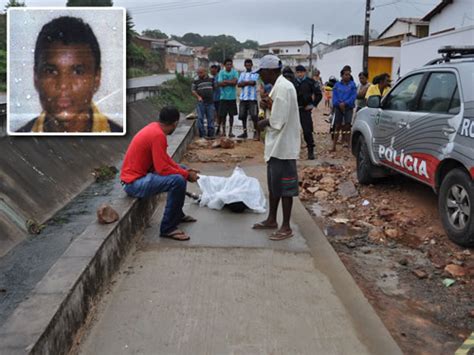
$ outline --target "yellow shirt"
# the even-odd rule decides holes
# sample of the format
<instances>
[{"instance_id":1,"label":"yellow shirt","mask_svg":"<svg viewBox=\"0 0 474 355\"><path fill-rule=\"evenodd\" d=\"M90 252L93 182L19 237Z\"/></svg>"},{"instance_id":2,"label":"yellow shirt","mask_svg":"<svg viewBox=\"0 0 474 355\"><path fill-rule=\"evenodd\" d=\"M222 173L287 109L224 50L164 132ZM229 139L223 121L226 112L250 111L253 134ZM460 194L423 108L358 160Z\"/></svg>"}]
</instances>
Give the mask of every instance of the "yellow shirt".
<instances>
[{"instance_id":1,"label":"yellow shirt","mask_svg":"<svg viewBox=\"0 0 474 355\"><path fill-rule=\"evenodd\" d=\"M109 125L107 117L100 112L96 105L92 104L93 117L92 118L92 127L91 132L111 132L110 125ZM44 124L46 116L46 112L42 112L39 117L35 121L33 126L31 132L44 132Z\"/></svg>"},{"instance_id":2,"label":"yellow shirt","mask_svg":"<svg viewBox=\"0 0 474 355\"><path fill-rule=\"evenodd\" d=\"M368 89L365 98L367 99L371 96L385 96L388 92L390 90L389 87L386 87L383 92L383 94L381 94L380 90L378 85L376 85L372 84Z\"/></svg>"}]
</instances>

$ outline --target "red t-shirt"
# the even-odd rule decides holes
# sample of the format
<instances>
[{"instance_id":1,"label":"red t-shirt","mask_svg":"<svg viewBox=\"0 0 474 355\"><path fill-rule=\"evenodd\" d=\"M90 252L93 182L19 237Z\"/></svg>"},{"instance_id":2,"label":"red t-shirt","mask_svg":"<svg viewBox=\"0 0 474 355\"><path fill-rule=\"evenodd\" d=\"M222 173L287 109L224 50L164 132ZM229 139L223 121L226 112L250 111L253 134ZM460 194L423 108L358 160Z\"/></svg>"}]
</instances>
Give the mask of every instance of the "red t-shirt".
<instances>
[{"instance_id":1,"label":"red t-shirt","mask_svg":"<svg viewBox=\"0 0 474 355\"><path fill-rule=\"evenodd\" d=\"M181 174L186 180L188 177L188 172L182 168L168 155L167 150L168 146L166 136L159 123L155 122L149 124L139 131L132 140L126 152L120 176L122 181L126 183L130 183L150 172L154 172L164 176L176 174Z\"/></svg>"}]
</instances>

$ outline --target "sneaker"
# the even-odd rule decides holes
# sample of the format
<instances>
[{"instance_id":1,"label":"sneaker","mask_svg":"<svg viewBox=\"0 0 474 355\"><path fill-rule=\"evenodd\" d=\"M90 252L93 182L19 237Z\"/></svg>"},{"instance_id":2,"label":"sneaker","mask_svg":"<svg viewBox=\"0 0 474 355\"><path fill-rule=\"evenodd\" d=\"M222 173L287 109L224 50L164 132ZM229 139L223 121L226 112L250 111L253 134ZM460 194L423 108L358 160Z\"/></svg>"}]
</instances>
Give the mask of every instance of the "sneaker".
<instances>
[{"instance_id":1,"label":"sneaker","mask_svg":"<svg viewBox=\"0 0 474 355\"><path fill-rule=\"evenodd\" d=\"M243 133L238 136L236 137L238 138L245 139L249 138L248 137L247 133Z\"/></svg>"}]
</instances>

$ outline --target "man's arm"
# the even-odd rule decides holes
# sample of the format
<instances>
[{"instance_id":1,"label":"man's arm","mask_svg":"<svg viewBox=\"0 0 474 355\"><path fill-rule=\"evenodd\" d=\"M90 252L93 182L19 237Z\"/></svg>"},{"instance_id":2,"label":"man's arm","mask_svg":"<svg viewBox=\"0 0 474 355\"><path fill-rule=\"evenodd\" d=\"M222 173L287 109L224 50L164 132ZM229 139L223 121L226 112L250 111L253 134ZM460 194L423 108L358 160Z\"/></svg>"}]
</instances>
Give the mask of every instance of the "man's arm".
<instances>
[{"instance_id":1,"label":"man's arm","mask_svg":"<svg viewBox=\"0 0 474 355\"><path fill-rule=\"evenodd\" d=\"M277 130L281 130L288 121L290 112L289 111L289 100L292 99L288 97L290 93L283 93L279 92L272 98L271 105L271 113L270 117L269 122L270 127Z\"/></svg>"},{"instance_id":2,"label":"man's arm","mask_svg":"<svg viewBox=\"0 0 474 355\"><path fill-rule=\"evenodd\" d=\"M202 97L196 92L198 91L192 90L192 95L196 97L196 98L199 102L203 101Z\"/></svg>"},{"instance_id":3,"label":"man's arm","mask_svg":"<svg viewBox=\"0 0 474 355\"><path fill-rule=\"evenodd\" d=\"M166 136L159 136L153 141L152 148L152 155L153 165L155 172L161 175L170 175L177 174L182 175L186 180L190 176L188 171L182 168L175 162L169 156L166 150Z\"/></svg>"},{"instance_id":4,"label":"man's arm","mask_svg":"<svg viewBox=\"0 0 474 355\"><path fill-rule=\"evenodd\" d=\"M197 89L197 85L195 81L192 84L191 89L192 95L195 96L198 101L202 101L202 97L198 94Z\"/></svg>"},{"instance_id":5,"label":"man's arm","mask_svg":"<svg viewBox=\"0 0 474 355\"><path fill-rule=\"evenodd\" d=\"M353 107L355 103L355 101L357 97L357 89L355 84L353 82L350 94L350 96L348 104L349 106Z\"/></svg>"}]
</instances>

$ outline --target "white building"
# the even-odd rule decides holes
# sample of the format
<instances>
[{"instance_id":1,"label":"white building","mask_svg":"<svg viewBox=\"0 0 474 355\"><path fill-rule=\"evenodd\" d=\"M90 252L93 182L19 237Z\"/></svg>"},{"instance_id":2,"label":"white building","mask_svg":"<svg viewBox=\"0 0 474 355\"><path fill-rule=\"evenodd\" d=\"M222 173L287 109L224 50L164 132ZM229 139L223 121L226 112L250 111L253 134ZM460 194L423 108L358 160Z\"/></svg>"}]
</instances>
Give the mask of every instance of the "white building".
<instances>
[{"instance_id":1,"label":"white building","mask_svg":"<svg viewBox=\"0 0 474 355\"><path fill-rule=\"evenodd\" d=\"M310 47L310 43L307 41L281 41L279 42L275 42L262 45L259 47L259 51L262 56L266 54L275 54L281 59L283 66L289 66L293 68L298 65L302 65L308 68L309 67ZM316 54L313 54L313 66L316 66L316 62L317 58Z\"/></svg>"},{"instance_id":2,"label":"white building","mask_svg":"<svg viewBox=\"0 0 474 355\"><path fill-rule=\"evenodd\" d=\"M331 76L335 76L339 80L341 69L346 65L350 65L352 70L353 77L357 80L357 74L363 70L363 46L358 45L354 46L349 46L324 54L319 57L317 67L320 71L324 82ZM369 77L370 79L377 75L384 73L390 74L391 78L396 80L398 77L398 72L400 64L400 47L391 47L369 46Z\"/></svg>"},{"instance_id":3,"label":"white building","mask_svg":"<svg viewBox=\"0 0 474 355\"><path fill-rule=\"evenodd\" d=\"M396 36L403 35L409 35L421 38L428 36L429 26L429 22L423 20L419 18L396 18L378 37L378 39L384 39Z\"/></svg>"},{"instance_id":4,"label":"white building","mask_svg":"<svg viewBox=\"0 0 474 355\"><path fill-rule=\"evenodd\" d=\"M251 59L253 63L254 69L258 68L260 61L260 56L257 50L251 49L243 49L242 51L238 52L234 55L233 62L234 68L238 71L240 72L245 70L244 63L246 59Z\"/></svg>"},{"instance_id":5,"label":"white building","mask_svg":"<svg viewBox=\"0 0 474 355\"><path fill-rule=\"evenodd\" d=\"M437 51L441 46L474 45L474 7L473 0L443 0L422 19L429 22L429 36L415 41L411 41L402 43L401 52L401 65L400 72L402 75L425 64L431 60L440 57Z\"/></svg>"}]
</instances>

